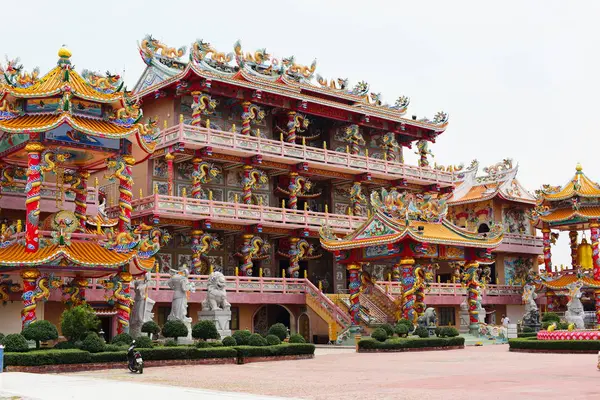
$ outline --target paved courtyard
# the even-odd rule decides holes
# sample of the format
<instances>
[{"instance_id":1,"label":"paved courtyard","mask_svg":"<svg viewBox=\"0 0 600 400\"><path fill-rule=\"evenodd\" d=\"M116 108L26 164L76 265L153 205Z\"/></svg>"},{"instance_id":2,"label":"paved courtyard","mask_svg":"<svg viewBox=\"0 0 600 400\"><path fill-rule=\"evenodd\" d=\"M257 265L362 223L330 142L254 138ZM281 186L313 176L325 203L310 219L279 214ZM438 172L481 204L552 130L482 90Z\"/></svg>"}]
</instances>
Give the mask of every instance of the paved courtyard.
<instances>
[{"instance_id":1,"label":"paved courtyard","mask_svg":"<svg viewBox=\"0 0 600 400\"><path fill-rule=\"evenodd\" d=\"M124 370L112 370L77 373L72 375L140 383L144 382L161 385L173 385L222 391L310 399L370 398L385 399L439 399L443 398L462 399L562 399L566 398L589 399L600 399L600 372L596 369L597 355L543 354L509 353L507 345L472 347L455 351L372 354L359 354L343 349L318 349L315 360L305 360L247 364L234 366L229 365L147 368L142 375L132 375Z\"/></svg>"}]
</instances>

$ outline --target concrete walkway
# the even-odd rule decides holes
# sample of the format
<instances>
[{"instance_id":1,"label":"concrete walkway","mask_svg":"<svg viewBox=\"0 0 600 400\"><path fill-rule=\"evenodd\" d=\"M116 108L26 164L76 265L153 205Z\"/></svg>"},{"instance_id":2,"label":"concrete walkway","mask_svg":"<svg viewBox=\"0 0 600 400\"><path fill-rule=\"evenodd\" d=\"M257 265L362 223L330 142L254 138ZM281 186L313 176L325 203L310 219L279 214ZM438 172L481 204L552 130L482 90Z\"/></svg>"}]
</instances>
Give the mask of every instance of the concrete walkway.
<instances>
[{"instance_id":1,"label":"concrete walkway","mask_svg":"<svg viewBox=\"0 0 600 400\"><path fill-rule=\"evenodd\" d=\"M10 373L0 373L0 400L86 400L103 400L111 398L126 399L144 399L149 400L158 399L195 400L256 400L263 399L276 400L281 398L240 393L234 393L174 386L166 386L149 383L141 383L135 382L144 375L128 374L129 381L114 381L103 379L98 379L88 376L77 376L42 374L34 374L14 372ZM166 373L169 369L163 369Z\"/></svg>"}]
</instances>

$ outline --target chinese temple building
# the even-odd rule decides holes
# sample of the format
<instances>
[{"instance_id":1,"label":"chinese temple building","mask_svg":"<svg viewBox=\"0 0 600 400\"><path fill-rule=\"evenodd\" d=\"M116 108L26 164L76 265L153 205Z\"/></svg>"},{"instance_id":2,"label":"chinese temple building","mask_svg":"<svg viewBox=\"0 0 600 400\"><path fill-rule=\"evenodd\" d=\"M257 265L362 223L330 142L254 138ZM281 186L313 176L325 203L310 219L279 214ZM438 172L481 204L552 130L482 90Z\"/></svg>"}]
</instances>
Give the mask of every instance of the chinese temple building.
<instances>
[{"instance_id":1,"label":"chinese temple building","mask_svg":"<svg viewBox=\"0 0 600 400\"><path fill-rule=\"evenodd\" d=\"M155 138L148 135L152 126L141 122L142 110L122 89L123 84L118 76L103 76L87 71L80 75L72 67L70 50L61 47L57 66L40 78L38 69L26 74L16 60L3 67L0 89L0 146L2 210L0 250L1 300L6 304L17 292L22 293L21 326L25 327L41 315L48 319L53 311L59 313L62 306L45 309L43 302L49 299L51 292L61 292L65 303L71 305L85 302L85 293L92 278L108 278L114 281L115 314L118 321L114 328L119 332L127 331L129 316L129 284L133 275L152 270L159 247L152 242L149 228L137 227L138 233L134 239L131 223L131 166L135 164L135 157L144 160L153 151ZM95 187L87 187L90 174L108 169L113 171L112 177L119 180L120 192L118 219L108 220L99 204ZM3 327L12 327L19 319L2 315Z\"/></svg>"},{"instance_id":2,"label":"chinese temple building","mask_svg":"<svg viewBox=\"0 0 600 400\"><path fill-rule=\"evenodd\" d=\"M575 176L564 186L543 185L541 189L537 191L538 197L538 202L531 214L537 228L542 230L544 249L543 259L545 270L540 273L539 285L545 290L547 306L548 310L557 311L564 310L569 297L569 290L575 285L581 285L581 289L584 294L582 301L586 314L595 312L595 324L600 327L600 264L598 242L599 235L600 205L600 186L585 175L581 166L577 164ZM551 230L569 232L571 255L571 265L565 269L553 267L551 253L551 246L559 235ZM590 243L585 239L588 231L590 236ZM582 240L578 241L580 230L583 234Z\"/></svg>"}]
</instances>

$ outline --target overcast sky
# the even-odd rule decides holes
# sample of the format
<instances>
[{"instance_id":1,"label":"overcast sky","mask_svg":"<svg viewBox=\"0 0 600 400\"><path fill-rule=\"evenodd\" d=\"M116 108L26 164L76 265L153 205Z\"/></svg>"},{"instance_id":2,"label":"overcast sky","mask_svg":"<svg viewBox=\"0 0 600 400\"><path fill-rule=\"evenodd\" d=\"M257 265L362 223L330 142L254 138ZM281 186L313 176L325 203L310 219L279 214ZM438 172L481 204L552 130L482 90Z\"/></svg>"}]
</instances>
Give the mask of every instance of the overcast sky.
<instances>
[{"instance_id":1,"label":"overcast sky","mask_svg":"<svg viewBox=\"0 0 600 400\"><path fill-rule=\"evenodd\" d=\"M352 85L361 79L369 82L373 91L382 93L384 101L392 103L402 94L412 98L407 115L432 117L437 111L444 110L451 116L448 128L431 147L439 164L468 162L477 157L483 167L509 157L519 163L519 180L532 191L544 183L562 185L574 174L576 162L581 162L586 173L594 180L600 180L597 119L600 63L600 28L598 21L600 1L511 1L493 2L471 1L317 1L311 0L250 2L246 1L108 0L48 6L48 1L27 0L27 14L13 12L3 18L2 51L11 58L19 57L27 70L39 65L43 73L55 65L57 49L66 43L73 53L72 60L79 72L84 68L124 73L126 83L131 90L144 68L136 45L147 32L172 47L188 46L196 39L204 39L221 51L231 51L234 42L240 38L246 51L264 47L276 58L293 55L300 64L310 64L314 57L318 60L317 72L326 77L348 77ZM562 240L554 249L554 264L568 263L568 239L562 234ZM407 160L414 164L416 156L408 155Z\"/></svg>"}]
</instances>

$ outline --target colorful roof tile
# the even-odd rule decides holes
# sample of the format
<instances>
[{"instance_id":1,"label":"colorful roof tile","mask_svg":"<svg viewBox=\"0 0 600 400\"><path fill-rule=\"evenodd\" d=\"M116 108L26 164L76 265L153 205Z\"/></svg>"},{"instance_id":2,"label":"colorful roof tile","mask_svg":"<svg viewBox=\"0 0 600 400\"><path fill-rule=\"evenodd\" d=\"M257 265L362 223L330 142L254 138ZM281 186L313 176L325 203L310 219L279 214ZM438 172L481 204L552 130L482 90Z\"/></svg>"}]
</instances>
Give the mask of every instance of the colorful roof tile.
<instances>
[{"instance_id":1,"label":"colorful roof tile","mask_svg":"<svg viewBox=\"0 0 600 400\"><path fill-rule=\"evenodd\" d=\"M575 196L586 198L600 198L600 185L590 180L582 171L581 165L577 165L575 176L566 184L562 187L553 187L549 185L543 185L541 189L537 191L539 196L542 201L546 200L551 201L557 201L569 199Z\"/></svg>"}]
</instances>

